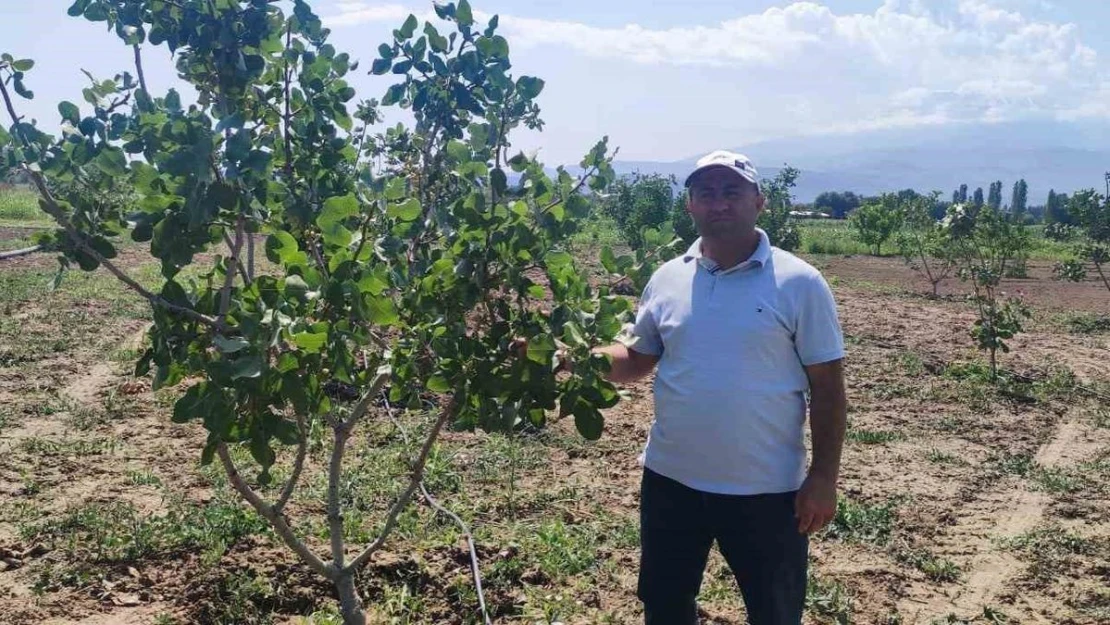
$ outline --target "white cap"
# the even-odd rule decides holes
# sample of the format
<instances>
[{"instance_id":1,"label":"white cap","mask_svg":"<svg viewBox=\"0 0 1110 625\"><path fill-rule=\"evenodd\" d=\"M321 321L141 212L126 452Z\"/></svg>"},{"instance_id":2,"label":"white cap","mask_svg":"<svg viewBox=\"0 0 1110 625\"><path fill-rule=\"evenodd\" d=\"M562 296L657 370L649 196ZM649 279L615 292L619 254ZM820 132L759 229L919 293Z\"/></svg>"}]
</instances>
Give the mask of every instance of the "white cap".
<instances>
[{"instance_id":1,"label":"white cap","mask_svg":"<svg viewBox=\"0 0 1110 625\"><path fill-rule=\"evenodd\" d=\"M721 150L717 150L703 157L697 161L695 170L685 179L685 186L689 187L691 180L698 174L708 169L719 167L724 167L736 173L759 188L759 177L757 171L749 158L742 154Z\"/></svg>"}]
</instances>

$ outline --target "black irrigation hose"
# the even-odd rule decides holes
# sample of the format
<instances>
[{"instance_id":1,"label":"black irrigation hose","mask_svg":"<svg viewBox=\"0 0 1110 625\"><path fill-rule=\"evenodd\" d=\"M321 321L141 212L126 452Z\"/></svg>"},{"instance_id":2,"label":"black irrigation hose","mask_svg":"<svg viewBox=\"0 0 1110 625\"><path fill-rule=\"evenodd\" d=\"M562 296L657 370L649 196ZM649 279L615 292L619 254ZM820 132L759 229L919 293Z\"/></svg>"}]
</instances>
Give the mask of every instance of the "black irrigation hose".
<instances>
[{"instance_id":1,"label":"black irrigation hose","mask_svg":"<svg viewBox=\"0 0 1110 625\"><path fill-rule=\"evenodd\" d=\"M471 531L465 522L454 513L440 504L427 490L422 479L419 484L420 492L432 508L450 518L459 526L466 538L469 551L472 572L479 604L483 619L484 625L492 625L485 602L476 548ZM409 444L408 434L395 415L387 397L383 397L385 404L387 415L401 434L405 444Z\"/></svg>"}]
</instances>

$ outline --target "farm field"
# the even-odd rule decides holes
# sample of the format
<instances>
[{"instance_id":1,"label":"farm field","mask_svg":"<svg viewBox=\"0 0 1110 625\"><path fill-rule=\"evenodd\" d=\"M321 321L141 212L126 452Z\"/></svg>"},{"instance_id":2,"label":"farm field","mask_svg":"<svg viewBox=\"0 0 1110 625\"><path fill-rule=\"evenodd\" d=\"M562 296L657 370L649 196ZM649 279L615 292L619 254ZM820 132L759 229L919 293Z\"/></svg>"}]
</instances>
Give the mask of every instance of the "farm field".
<instances>
[{"instance_id":1,"label":"farm field","mask_svg":"<svg viewBox=\"0 0 1110 625\"><path fill-rule=\"evenodd\" d=\"M1110 299L1095 281L1073 284L1051 280L1051 261L1033 256L1029 279L1005 281L1004 288L1022 291L1035 316L1003 358L1004 382L994 385L967 332L975 316L955 278L942 285L940 299L928 298L929 285L897 259L802 253L830 278L848 342L849 426L838 517L813 543L807 623L1104 623L1110 620ZM0 611L6 624L336 623L332 588L296 559L230 488L218 466L198 466L205 435L199 424L177 425L169 420L179 388L152 392L148 380L131 376L149 314L148 303L119 291L106 273L69 272L56 292L45 287L57 268L52 254L38 254L0 263ZM477 543L487 603L497 623L638 623L641 618L636 597L638 457L652 419L650 380L626 387L626 398L607 412L604 437L587 443L567 419L533 436L446 432L429 460L427 488L471 526ZM398 530L359 578L374 623L477 623L476 597L458 527L420 500L403 512ZM368 421L349 451L349 478L342 486L348 539L365 543L383 521L378 515L401 490L405 463L413 449L383 411ZM288 517L318 551L326 550L325 497L330 441L322 430L313 437L303 484L288 508ZM714 554L702 588L703 623L745 623L736 590L721 558ZM0 251L26 245L29 215L0 211ZM149 286L158 284L158 270L124 247L119 262ZM431 418L408 412L399 421L416 441ZM579 262L598 271L589 247L579 251Z\"/></svg>"}]
</instances>

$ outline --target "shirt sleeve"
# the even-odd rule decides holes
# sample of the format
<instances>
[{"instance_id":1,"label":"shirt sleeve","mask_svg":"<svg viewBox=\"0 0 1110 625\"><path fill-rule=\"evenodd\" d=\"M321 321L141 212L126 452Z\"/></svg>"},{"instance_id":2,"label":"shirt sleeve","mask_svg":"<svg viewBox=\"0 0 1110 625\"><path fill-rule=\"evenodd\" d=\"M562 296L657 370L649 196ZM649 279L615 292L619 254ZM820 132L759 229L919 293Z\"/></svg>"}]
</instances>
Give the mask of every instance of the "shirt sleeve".
<instances>
[{"instance_id":1,"label":"shirt sleeve","mask_svg":"<svg viewBox=\"0 0 1110 625\"><path fill-rule=\"evenodd\" d=\"M819 273L804 281L804 288L798 297L796 312L795 348L802 365L807 366L842 359L845 355L843 335L839 321L835 300L826 280Z\"/></svg>"},{"instance_id":2,"label":"shirt sleeve","mask_svg":"<svg viewBox=\"0 0 1110 625\"><path fill-rule=\"evenodd\" d=\"M632 338L629 348L643 354L658 356L663 353L663 344L653 312L654 304L652 297L652 285L650 281L643 291L638 303L635 323L631 331Z\"/></svg>"}]
</instances>

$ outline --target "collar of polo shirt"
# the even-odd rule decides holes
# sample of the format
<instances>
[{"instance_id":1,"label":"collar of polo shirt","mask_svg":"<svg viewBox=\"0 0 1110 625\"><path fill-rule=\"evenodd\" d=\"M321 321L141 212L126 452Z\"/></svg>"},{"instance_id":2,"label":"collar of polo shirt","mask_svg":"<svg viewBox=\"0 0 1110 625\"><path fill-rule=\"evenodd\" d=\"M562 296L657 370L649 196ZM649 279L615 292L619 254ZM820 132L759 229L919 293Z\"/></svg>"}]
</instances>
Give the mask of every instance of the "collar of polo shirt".
<instances>
[{"instance_id":1,"label":"collar of polo shirt","mask_svg":"<svg viewBox=\"0 0 1110 625\"><path fill-rule=\"evenodd\" d=\"M755 265L762 267L769 261L771 254L771 246L767 234L761 228L756 228L756 232L759 234L760 240L756 248L748 259L726 270L718 272L719 267L717 263L703 255L701 249L702 240L700 236L690 247L684 255L684 259L687 263L694 259L704 268L713 273L726 274L747 269Z\"/></svg>"}]
</instances>

